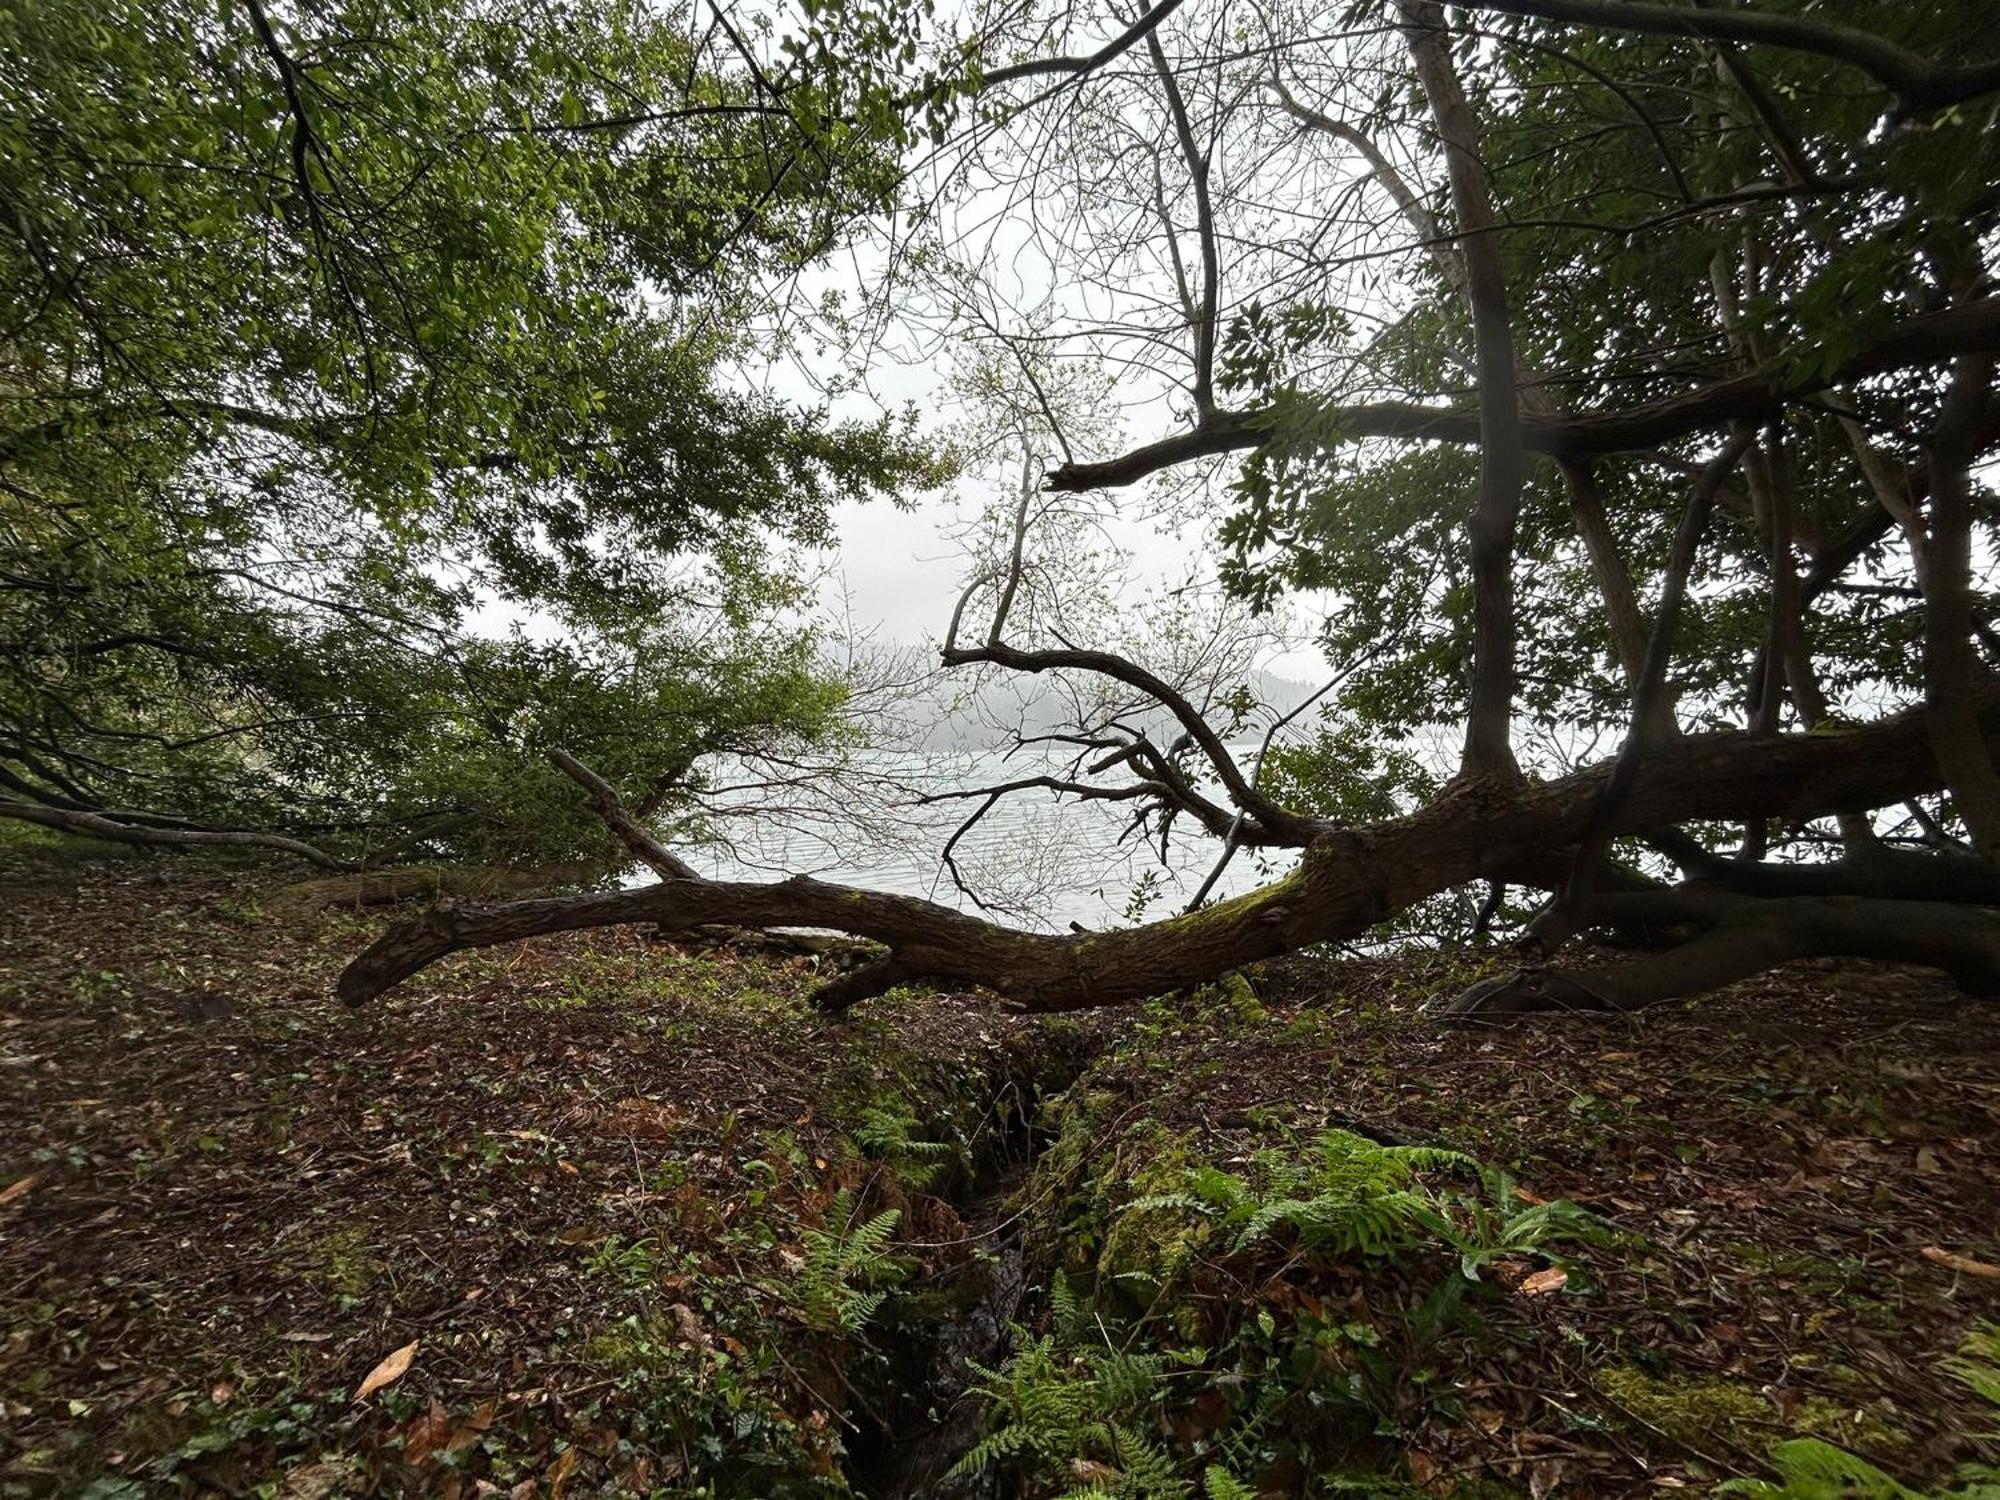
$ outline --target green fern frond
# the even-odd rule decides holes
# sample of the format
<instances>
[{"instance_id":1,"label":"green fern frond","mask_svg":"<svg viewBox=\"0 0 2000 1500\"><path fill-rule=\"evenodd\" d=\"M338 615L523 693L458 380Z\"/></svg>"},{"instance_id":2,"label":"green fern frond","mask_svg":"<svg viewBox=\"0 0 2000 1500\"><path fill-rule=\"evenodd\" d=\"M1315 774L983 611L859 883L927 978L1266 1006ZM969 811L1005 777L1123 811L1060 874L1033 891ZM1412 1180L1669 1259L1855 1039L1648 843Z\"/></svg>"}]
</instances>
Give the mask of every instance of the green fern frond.
<instances>
[{"instance_id":1,"label":"green fern frond","mask_svg":"<svg viewBox=\"0 0 2000 1500\"><path fill-rule=\"evenodd\" d=\"M807 1250L796 1278L800 1305L808 1325L823 1332L858 1333L882 1306L887 1294L879 1289L901 1280L905 1268L888 1251L901 1216L900 1210L888 1209L857 1225L848 1224L852 1201L844 1191L836 1196L828 1218L840 1228L806 1230L801 1237Z\"/></svg>"},{"instance_id":2,"label":"green fern frond","mask_svg":"<svg viewBox=\"0 0 2000 1500\"><path fill-rule=\"evenodd\" d=\"M1926 1500L1919 1492L1911 1490L1872 1464L1831 1444L1815 1439L1798 1439L1776 1444L1769 1454L1781 1477L1777 1483L1759 1480L1735 1480L1718 1488L1722 1492L1754 1496L1761 1500Z\"/></svg>"},{"instance_id":3,"label":"green fern frond","mask_svg":"<svg viewBox=\"0 0 2000 1500\"><path fill-rule=\"evenodd\" d=\"M1961 1342L1957 1352L1941 1361L1944 1371L1970 1388L1985 1401L2000 1408L2000 1324L1983 1321L1974 1326Z\"/></svg>"}]
</instances>

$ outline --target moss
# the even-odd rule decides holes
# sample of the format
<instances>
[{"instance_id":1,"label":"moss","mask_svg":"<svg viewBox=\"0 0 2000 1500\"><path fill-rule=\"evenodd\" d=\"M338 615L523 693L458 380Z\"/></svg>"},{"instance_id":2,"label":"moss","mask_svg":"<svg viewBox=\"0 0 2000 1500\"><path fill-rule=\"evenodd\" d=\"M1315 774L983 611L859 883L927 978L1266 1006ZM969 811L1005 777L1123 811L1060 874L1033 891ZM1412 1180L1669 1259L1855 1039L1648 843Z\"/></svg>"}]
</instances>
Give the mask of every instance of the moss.
<instances>
[{"instance_id":1,"label":"moss","mask_svg":"<svg viewBox=\"0 0 2000 1500\"><path fill-rule=\"evenodd\" d=\"M1873 1410L1821 1396L1809 1398L1791 1414L1790 1425L1800 1433L1871 1455L1890 1455L1908 1447L1911 1439L1909 1434Z\"/></svg>"},{"instance_id":2,"label":"moss","mask_svg":"<svg viewBox=\"0 0 2000 1500\"><path fill-rule=\"evenodd\" d=\"M345 1298L359 1298L382 1275L383 1263L365 1232L359 1226L345 1225L312 1239L290 1253L283 1265L287 1273L302 1277L329 1295Z\"/></svg>"},{"instance_id":3,"label":"moss","mask_svg":"<svg viewBox=\"0 0 2000 1500\"><path fill-rule=\"evenodd\" d=\"M1596 1386L1629 1415L1645 1425L1697 1450L1720 1441L1761 1451L1777 1433L1818 1438L1845 1447L1873 1454L1892 1453L1908 1445L1909 1436L1874 1410L1820 1395L1807 1397L1784 1416L1762 1392L1744 1384L1723 1379L1682 1376L1655 1377L1628 1365L1597 1372Z\"/></svg>"},{"instance_id":4,"label":"moss","mask_svg":"<svg viewBox=\"0 0 2000 1500\"><path fill-rule=\"evenodd\" d=\"M1243 973L1233 970L1220 977L1217 984L1231 1013L1237 1021L1250 1025L1259 1024L1268 1019L1268 1014L1253 986Z\"/></svg>"}]
</instances>

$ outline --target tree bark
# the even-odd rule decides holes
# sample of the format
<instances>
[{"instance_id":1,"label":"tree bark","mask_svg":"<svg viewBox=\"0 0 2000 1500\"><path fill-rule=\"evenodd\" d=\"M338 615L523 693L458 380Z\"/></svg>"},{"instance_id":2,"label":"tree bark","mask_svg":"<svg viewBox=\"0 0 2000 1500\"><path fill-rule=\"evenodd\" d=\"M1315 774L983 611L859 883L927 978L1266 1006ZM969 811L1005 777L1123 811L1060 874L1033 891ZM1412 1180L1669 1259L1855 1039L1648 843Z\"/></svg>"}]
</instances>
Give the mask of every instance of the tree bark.
<instances>
[{"instance_id":1,"label":"tree bark","mask_svg":"<svg viewBox=\"0 0 2000 1500\"><path fill-rule=\"evenodd\" d=\"M1670 950L1640 959L1574 970L1527 970L1481 983L1426 1008L1429 1015L1479 1017L1563 1011L1630 1011L1671 999L1698 994L1749 977L1784 962L1811 957L1845 957L1907 962L1945 969L1965 991L1984 997L2000 995L2000 915L1990 910L1945 903L1834 896L1740 901L1728 907L1710 930Z\"/></svg>"},{"instance_id":2,"label":"tree bark","mask_svg":"<svg viewBox=\"0 0 2000 1500\"><path fill-rule=\"evenodd\" d=\"M1944 310L1912 316L1831 368L1814 359L1812 345L1781 352L1770 366L1709 383L1689 393L1616 410L1522 420L1521 437L1526 450L1560 459L1652 450L1696 433L1714 430L1734 419L1763 419L1799 398L1894 370L1939 364L1962 354L2000 351L2000 298L1989 297ZM1056 491L1080 491L1133 484L1170 466L1203 457L1258 447L1267 440L1271 414L1260 410L1220 410L1194 428L1105 460L1065 464L1050 472L1046 487ZM1413 402L1392 401L1345 406L1328 411L1334 428L1346 439L1382 438L1467 444L1479 441L1480 413Z\"/></svg>"},{"instance_id":3,"label":"tree bark","mask_svg":"<svg viewBox=\"0 0 2000 1500\"><path fill-rule=\"evenodd\" d=\"M1462 772L1475 775L1519 775L1511 744L1516 648L1512 568L1525 465L1508 294L1495 213L1480 152L1478 127L1451 56L1442 7L1433 0L1401 0L1399 10L1410 51L1443 145L1473 331L1478 396L1479 490L1468 529L1474 590L1474 654Z\"/></svg>"},{"instance_id":4,"label":"tree bark","mask_svg":"<svg viewBox=\"0 0 2000 1500\"><path fill-rule=\"evenodd\" d=\"M1973 439L1992 400L1993 360L1989 355L1960 357L1931 442L1931 526L1926 552L1925 684L1930 733L1943 777L1978 852L1990 862L2000 863L2000 779L1978 723L1971 587L1972 464L1978 456Z\"/></svg>"},{"instance_id":5,"label":"tree bark","mask_svg":"<svg viewBox=\"0 0 2000 1500\"><path fill-rule=\"evenodd\" d=\"M1487 779L1461 781L1416 814L1348 830L1323 827L1290 877L1191 914L1111 933L1056 936L1014 931L927 901L800 879L764 884L670 880L637 890L485 906L441 906L386 933L347 966L338 991L351 1004L373 998L452 952L573 930L643 922L677 930L708 924L821 926L884 942L891 950L889 965L824 997L830 1009L850 1004L894 983L922 979L983 985L1005 993L1029 1010L1057 1012L1171 992L1258 958L1357 935L1420 899L1473 881L1526 869L1581 841L1612 767L1603 763L1558 781L1503 784ZM1884 805L1940 785L1924 713L1916 710L1848 731L1756 738L1737 733L1688 736L1638 763L1611 829L1635 834L1684 820L1806 817ZM1989 736L2000 730L2000 689L1982 689L1983 724Z\"/></svg>"}]
</instances>

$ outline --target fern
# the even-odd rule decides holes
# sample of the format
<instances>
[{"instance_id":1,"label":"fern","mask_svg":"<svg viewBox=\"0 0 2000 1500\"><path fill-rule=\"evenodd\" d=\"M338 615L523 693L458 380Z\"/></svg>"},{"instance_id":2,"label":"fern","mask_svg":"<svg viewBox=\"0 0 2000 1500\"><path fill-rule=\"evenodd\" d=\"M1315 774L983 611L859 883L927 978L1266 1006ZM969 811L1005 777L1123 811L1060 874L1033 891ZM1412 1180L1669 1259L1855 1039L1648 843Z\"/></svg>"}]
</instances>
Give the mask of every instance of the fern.
<instances>
[{"instance_id":1,"label":"fern","mask_svg":"<svg viewBox=\"0 0 2000 1500\"><path fill-rule=\"evenodd\" d=\"M1499 1256L1536 1251L1559 1240L1588 1238L1603 1231L1584 1211L1566 1203L1522 1206L1504 1174L1480 1173L1489 1193L1486 1200L1444 1194L1422 1183L1420 1172L1475 1168L1470 1157L1440 1148L1383 1145L1351 1132L1335 1130L1320 1136L1314 1156L1302 1162L1274 1151L1255 1157L1261 1188L1212 1166L1195 1167L1172 1190L1144 1195L1127 1204L1127 1212L1179 1212L1210 1218L1232 1231L1236 1248L1247 1249L1287 1231L1304 1248L1321 1254L1386 1258L1429 1244L1457 1250L1465 1276L1476 1280L1482 1266Z\"/></svg>"},{"instance_id":2,"label":"fern","mask_svg":"<svg viewBox=\"0 0 2000 1500\"><path fill-rule=\"evenodd\" d=\"M1210 1465L1203 1474L1203 1492L1207 1500L1259 1500L1258 1493L1221 1467Z\"/></svg>"},{"instance_id":3,"label":"fern","mask_svg":"<svg viewBox=\"0 0 2000 1500\"><path fill-rule=\"evenodd\" d=\"M1829 1443L1814 1439L1798 1439L1777 1444L1770 1452L1771 1462L1782 1478L1776 1483L1758 1480L1735 1480L1719 1487L1722 1492L1755 1496L1762 1500L1924 1500L1923 1496L1868 1462Z\"/></svg>"},{"instance_id":4,"label":"fern","mask_svg":"<svg viewBox=\"0 0 2000 1500\"><path fill-rule=\"evenodd\" d=\"M1737 1479L1718 1487L1720 1492L1753 1496L1760 1500L2000 1500L2000 1470L1977 1464L1962 1466L1952 1488L1925 1493L1913 1490L1864 1459L1818 1439L1799 1439L1776 1444L1768 1456L1781 1477L1776 1481ZM1956 1353L1942 1360L1942 1368L1996 1408L2000 1408L2000 1325L1981 1321L1962 1340Z\"/></svg>"},{"instance_id":5,"label":"fern","mask_svg":"<svg viewBox=\"0 0 2000 1500\"><path fill-rule=\"evenodd\" d=\"M889 1246L900 1219L900 1210L887 1210L858 1225L851 1224L852 1206L847 1192L837 1193L828 1217L841 1228L806 1230L802 1236L807 1251L797 1275L799 1300L808 1326L822 1332L859 1333L887 1298L883 1288L901 1280L905 1269L889 1252Z\"/></svg>"},{"instance_id":6,"label":"fern","mask_svg":"<svg viewBox=\"0 0 2000 1500\"><path fill-rule=\"evenodd\" d=\"M1942 1368L1996 1408L2000 1408L2000 1324L1981 1321L1967 1334L1956 1353L1943 1359Z\"/></svg>"},{"instance_id":7,"label":"fern","mask_svg":"<svg viewBox=\"0 0 2000 1500\"><path fill-rule=\"evenodd\" d=\"M857 1142L873 1157L889 1165L906 1186L918 1191L929 1188L958 1153L949 1143L921 1139L917 1134L922 1124L900 1096L888 1095L861 1106L853 1133Z\"/></svg>"},{"instance_id":8,"label":"fern","mask_svg":"<svg viewBox=\"0 0 2000 1500\"><path fill-rule=\"evenodd\" d=\"M1160 1391L1166 1357L1079 1343L1085 1324L1073 1294L1059 1278L1056 1293L1068 1302L1069 1313L1057 1317L1057 1331L1035 1338L1022 1337L1010 1359L998 1371L975 1364L976 1390L987 1402L993 1429L952 1466L951 1477L964 1478L1001 1463L1048 1490L1077 1495L1115 1496L1122 1500L1181 1500L1189 1493L1171 1454L1147 1436L1140 1422L1150 1422Z\"/></svg>"}]
</instances>

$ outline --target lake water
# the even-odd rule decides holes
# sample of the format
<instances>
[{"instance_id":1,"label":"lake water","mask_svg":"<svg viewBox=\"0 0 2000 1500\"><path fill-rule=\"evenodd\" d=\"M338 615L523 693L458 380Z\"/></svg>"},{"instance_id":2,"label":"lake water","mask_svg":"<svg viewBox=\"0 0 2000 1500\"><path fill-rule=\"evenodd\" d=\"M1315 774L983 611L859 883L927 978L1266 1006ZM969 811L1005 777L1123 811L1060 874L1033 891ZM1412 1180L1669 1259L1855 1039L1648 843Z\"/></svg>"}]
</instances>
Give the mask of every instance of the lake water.
<instances>
[{"instance_id":1,"label":"lake water","mask_svg":"<svg viewBox=\"0 0 2000 1500\"><path fill-rule=\"evenodd\" d=\"M953 832L983 799L920 802L922 796L987 786L1059 768L996 755L869 753L831 783L799 773L798 784L775 785L771 768L731 764L724 773L739 789L717 799L722 806L743 809L719 820L730 847L690 850L690 863L712 878L755 880L795 874L924 898L967 910L979 910L972 897L959 890L940 856ZM1135 890L1151 889L1141 919L1155 919L1184 909L1214 865L1221 846L1188 820L1179 820L1162 864L1157 836L1148 847L1126 836L1131 804L1063 800L1047 789L1030 789L1001 797L953 848L962 878L997 920L1049 930L1129 926ZM1291 868L1295 851L1239 851L1210 897L1244 892Z\"/></svg>"}]
</instances>

